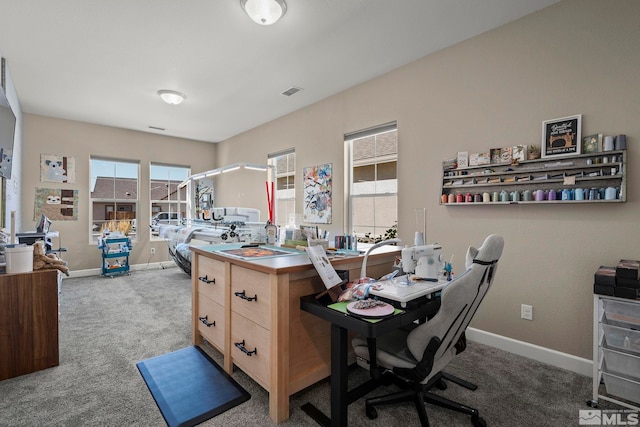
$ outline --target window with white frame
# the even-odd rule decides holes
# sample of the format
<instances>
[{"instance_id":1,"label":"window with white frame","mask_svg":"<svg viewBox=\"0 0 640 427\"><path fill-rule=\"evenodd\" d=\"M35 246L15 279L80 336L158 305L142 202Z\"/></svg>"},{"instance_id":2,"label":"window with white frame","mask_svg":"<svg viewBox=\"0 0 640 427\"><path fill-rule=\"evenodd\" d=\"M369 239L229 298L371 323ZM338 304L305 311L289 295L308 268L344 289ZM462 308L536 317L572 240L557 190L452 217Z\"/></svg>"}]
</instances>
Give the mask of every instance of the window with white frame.
<instances>
[{"instance_id":1,"label":"window with white frame","mask_svg":"<svg viewBox=\"0 0 640 427\"><path fill-rule=\"evenodd\" d=\"M138 201L139 163L131 160L120 160L91 157L90 162L90 213L91 217L89 222L91 241L95 243L107 228L111 231L118 230L130 236L136 237Z\"/></svg>"},{"instance_id":2,"label":"window with white frame","mask_svg":"<svg viewBox=\"0 0 640 427\"><path fill-rule=\"evenodd\" d=\"M282 152L268 155L268 165L275 167L276 197L276 225L283 227L287 225L292 215L295 215L295 151L293 149Z\"/></svg>"},{"instance_id":3,"label":"window with white frame","mask_svg":"<svg viewBox=\"0 0 640 427\"><path fill-rule=\"evenodd\" d=\"M397 175L398 141L397 126L394 122L386 125L345 135L349 156L349 201L348 232L356 234L359 239L372 242L378 240L391 228L397 225L397 196L398 188Z\"/></svg>"},{"instance_id":4,"label":"window with white frame","mask_svg":"<svg viewBox=\"0 0 640 427\"><path fill-rule=\"evenodd\" d=\"M150 163L150 205L151 207L150 218L151 239L160 238L159 233L161 225L177 225L181 223L182 219L186 217L187 203L187 187L178 188L178 185L190 176L190 167L154 163Z\"/></svg>"}]
</instances>

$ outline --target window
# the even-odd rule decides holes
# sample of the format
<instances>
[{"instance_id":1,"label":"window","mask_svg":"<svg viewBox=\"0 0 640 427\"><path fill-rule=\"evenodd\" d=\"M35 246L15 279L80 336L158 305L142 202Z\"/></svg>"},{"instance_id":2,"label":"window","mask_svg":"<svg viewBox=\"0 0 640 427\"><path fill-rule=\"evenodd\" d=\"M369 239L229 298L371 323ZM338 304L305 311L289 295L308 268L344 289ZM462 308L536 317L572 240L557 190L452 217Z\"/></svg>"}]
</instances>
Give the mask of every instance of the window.
<instances>
[{"instance_id":1,"label":"window","mask_svg":"<svg viewBox=\"0 0 640 427\"><path fill-rule=\"evenodd\" d=\"M348 225L350 232L354 233L360 238L368 237L372 239L385 235L385 231L396 225L397 219L397 151L398 147L396 123L346 135L345 139L350 157L349 168L349 206Z\"/></svg>"},{"instance_id":2,"label":"window","mask_svg":"<svg viewBox=\"0 0 640 427\"><path fill-rule=\"evenodd\" d=\"M178 185L190 176L190 168L182 166L176 166L153 163L150 166L150 197L151 213L150 218L151 238L158 238L160 225L176 225L180 224L183 218L186 218L187 202L187 187L178 190Z\"/></svg>"},{"instance_id":3,"label":"window","mask_svg":"<svg viewBox=\"0 0 640 427\"><path fill-rule=\"evenodd\" d=\"M268 157L268 165L275 166L276 198L276 225L283 227L288 224L291 216L295 214L295 150L288 150L288 151L270 155Z\"/></svg>"},{"instance_id":4,"label":"window","mask_svg":"<svg viewBox=\"0 0 640 427\"><path fill-rule=\"evenodd\" d=\"M130 161L95 158L91 157L90 162L90 175L91 179L90 186L91 191L90 198L90 234L92 242L97 242L97 238L101 236L103 229L108 228L113 231L117 229L128 232L129 236L136 236L136 218L138 203L138 187L139 163Z\"/></svg>"}]
</instances>

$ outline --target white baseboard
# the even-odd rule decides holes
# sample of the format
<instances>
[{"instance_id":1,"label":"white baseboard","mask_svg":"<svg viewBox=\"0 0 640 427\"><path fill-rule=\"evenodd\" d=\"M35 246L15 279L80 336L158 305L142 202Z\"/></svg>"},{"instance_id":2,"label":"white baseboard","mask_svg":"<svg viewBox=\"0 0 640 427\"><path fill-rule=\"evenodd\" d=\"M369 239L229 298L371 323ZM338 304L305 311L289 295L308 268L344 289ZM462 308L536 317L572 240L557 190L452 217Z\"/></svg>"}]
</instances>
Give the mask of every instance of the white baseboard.
<instances>
[{"instance_id":1,"label":"white baseboard","mask_svg":"<svg viewBox=\"0 0 640 427\"><path fill-rule=\"evenodd\" d=\"M158 269L165 269L172 268L178 266L172 261L162 261L164 262L159 262L144 264L138 264L130 266L130 271L138 271ZM70 277L72 278L76 277L101 276L101 268L93 268L95 269L74 270L70 271Z\"/></svg>"},{"instance_id":2,"label":"white baseboard","mask_svg":"<svg viewBox=\"0 0 640 427\"><path fill-rule=\"evenodd\" d=\"M593 373L593 365L592 360L579 357L525 342L473 328L467 328L466 335L468 339L483 344L554 366L559 368L568 370L585 376L592 377Z\"/></svg>"}]
</instances>

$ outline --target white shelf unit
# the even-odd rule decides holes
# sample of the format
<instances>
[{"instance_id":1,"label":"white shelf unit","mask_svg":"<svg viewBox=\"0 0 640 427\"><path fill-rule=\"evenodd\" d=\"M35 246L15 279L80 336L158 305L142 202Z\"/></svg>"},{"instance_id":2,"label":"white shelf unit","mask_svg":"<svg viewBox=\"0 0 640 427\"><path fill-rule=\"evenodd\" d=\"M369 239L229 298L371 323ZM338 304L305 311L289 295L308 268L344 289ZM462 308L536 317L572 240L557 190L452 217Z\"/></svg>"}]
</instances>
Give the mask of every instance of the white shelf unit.
<instances>
[{"instance_id":1,"label":"white shelf unit","mask_svg":"<svg viewBox=\"0 0 640 427\"><path fill-rule=\"evenodd\" d=\"M590 407L597 407L599 400L609 401L627 408L640 411L640 300L634 300L594 294L593 357L593 399L587 402ZM604 385L600 384L604 378Z\"/></svg>"}]
</instances>

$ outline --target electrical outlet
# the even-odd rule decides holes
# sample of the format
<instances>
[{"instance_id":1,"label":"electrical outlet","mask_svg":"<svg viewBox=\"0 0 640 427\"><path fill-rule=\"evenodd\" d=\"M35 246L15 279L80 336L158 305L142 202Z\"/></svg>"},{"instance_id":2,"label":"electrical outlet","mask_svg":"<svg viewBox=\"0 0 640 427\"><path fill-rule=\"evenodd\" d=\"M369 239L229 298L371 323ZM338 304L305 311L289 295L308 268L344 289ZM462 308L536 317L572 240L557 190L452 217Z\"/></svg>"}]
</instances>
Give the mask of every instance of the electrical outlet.
<instances>
[{"instance_id":1,"label":"electrical outlet","mask_svg":"<svg viewBox=\"0 0 640 427\"><path fill-rule=\"evenodd\" d=\"M151 255L155 255L156 251L156 248L155 247L151 247L150 250L151 251Z\"/></svg>"},{"instance_id":2,"label":"electrical outlet","mask_svg":"<svg viewBox=\"0 0 640 427\"><path fill-rule=\"evenodd\" d=\"M533 307L530 305L521 304L521 318L524 319L529 320L533 320Z\"/></svg>"}]
</instances>

